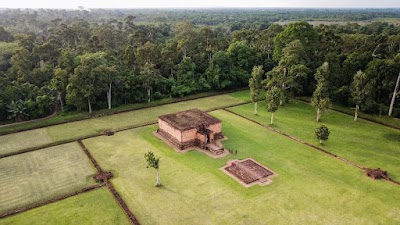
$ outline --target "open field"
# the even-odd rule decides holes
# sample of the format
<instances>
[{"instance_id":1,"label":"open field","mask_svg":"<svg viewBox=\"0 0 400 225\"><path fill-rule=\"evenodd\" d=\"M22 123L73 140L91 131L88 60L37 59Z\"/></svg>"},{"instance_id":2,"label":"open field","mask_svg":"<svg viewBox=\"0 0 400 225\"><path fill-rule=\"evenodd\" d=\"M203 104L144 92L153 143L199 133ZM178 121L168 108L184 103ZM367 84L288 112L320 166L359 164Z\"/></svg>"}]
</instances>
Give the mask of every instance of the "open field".
<instances>
[{"instance_id":1,"label":"open field","mask_svg":"<svg viewBox=\"0 0 400 225\"><path fill-rule=\"evenodd\" d=\"M386 113L382 115L370 114L364 113L360 111L358 113L359 118L360 117L365 118L378 123L385 125L396 127L400 129L400 118L391 117L386 114ZM351 107L347 107L336 104L332 104L331 107L332 109L354 116L355 106ZM300 99L307 102L311 102L311 98L309 97L300 97Z\"/></svg>"},{"instance_id":2,"label":"open field","mask_svg":"<svg viewBox=\"0 0 400 225\"><path fill-rule=\"evenodd\" d=\"M27 212L0 220L0 225L12 225L16 224L21 225L41 225L45 224L68 225L75 224L83 225L81 224L90 225L128 225L130 224L126 216L106 188L102 188L82 194L34 209Z\"/></svg>"},{"instance_id":3,"label":"open field","mask_svg":"<svg viewBox=\"0 0 400 225\"><path fill-rule=\"evenodd\" d=\"M226 107L245 102L243 99L248 97L248 91L242 91L232 94L226 94L187 101L160 106L156 108L150 108L133 111L107 116L52 126L38 129L0 136L0 156L7 154L21 151L27 148L36 147L67 140L74 140L81 137L98 134L107 129L114 130L156 122L159 115L175 112L187 109L196 108L203 110L211 110Z\"/></svg>"},{"instance_id":4,"label":"open field","mask_svg":"<svg viewBox=\"0 0 400 225\"><path fill-rule=\"evenodd\" d=\"M238 150L238 155L232 155L219 159L213 159L201 153L193 151L183 154L177 153L152 134L158 127L154 125L122 132L109 137L103 136L84 140L85 145L104 169L112 171L116 177L111 180L118 191L142 224L383 224L400 224L400 187L385 181L375 181L363 175L362 171L345 163L279 135L249 121L225 111L217 111L210 113L223 121L223 132L229 139L224 142L226 147ZM230 159L241 159L250 157L273 170L278 174L270 185L262 187L257 185L247 189L219 170ZM154 152L161 160L160 168L162 188L155 188L155 169L147 169L143 154L149 150Z\"/></svg>"},{"instance_id":5,"label":"open field","mask_svg":"<svg viewBox=\"0 0 400 225\"><path fill-rule=\"evenodd\" d=\"M70 143L36 151L0 159L0 214L19 208L38 203L79 190L95 183L91 176L97 173L84 153L76 143Z\"/></svg>"},{"instance_id":6,"label":"open field","mask_svg":"<svg viewBox=\"0 0 400 225\"><path fill-rule=\"evenodd\" d=\"M400 131L369 122L361 119L355 123L352 116L347 115L333 111L329 111L323 115L321 124L315 121L316 113L311 105L298 101L293 101L286 106L279 108L275 115L274 127L286 133L301 139L312 144L319 145L314 133L315 129L322 124L327 125L331 132L329 140L321 147L331 152L366 167L375 168L379 167L388 171L391 177L396 180L400 180L400 147ZM231 108L229 109L235 112L264 124L269 124L270 120L270 113L266 112L264 101L260 105L259 115L253 115L253 103Z\"/></svg>"}]
</instances>

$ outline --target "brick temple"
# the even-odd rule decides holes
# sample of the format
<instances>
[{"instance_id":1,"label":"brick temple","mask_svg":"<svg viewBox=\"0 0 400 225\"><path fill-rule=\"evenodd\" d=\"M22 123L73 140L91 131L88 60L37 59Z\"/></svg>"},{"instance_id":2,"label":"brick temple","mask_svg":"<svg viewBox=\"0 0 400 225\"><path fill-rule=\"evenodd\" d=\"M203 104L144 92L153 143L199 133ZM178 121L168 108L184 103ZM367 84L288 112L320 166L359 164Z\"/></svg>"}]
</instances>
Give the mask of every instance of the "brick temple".
<instances>
[{"instance_id":1,"label":"brick temple","mask_svg":"<svg viewBox=\"0 0 400 225\"><path fill-rule=\"evenodd\" d=\"M215 151L219 150L223 151L223 147L214 142L217 140L224 138L221 132L222 128L222 124L221 121L198 109L191 109L189 110L183 111L176 113L159 116L158 121L159 129L158 127L157 133L177 147L182 150L191 147L198 147L207 150Z\"/></svg>"}]
</instances>

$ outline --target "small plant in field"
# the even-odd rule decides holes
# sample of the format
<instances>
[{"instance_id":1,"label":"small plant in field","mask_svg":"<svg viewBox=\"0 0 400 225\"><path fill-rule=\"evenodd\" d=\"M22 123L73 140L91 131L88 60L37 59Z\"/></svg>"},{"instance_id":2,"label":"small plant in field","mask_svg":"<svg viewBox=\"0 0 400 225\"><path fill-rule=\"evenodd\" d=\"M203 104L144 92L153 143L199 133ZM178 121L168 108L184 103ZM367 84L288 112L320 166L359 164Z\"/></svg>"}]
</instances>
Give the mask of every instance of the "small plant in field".
<instances>
[{"instance_id":1,"label":"small plant in field","mask_svg":"<svg viewBox=\"0 0 400 225\"><path fill-rule=\"evenodd\" d=\"M317 139L319 140L320 144L322 144L322 142L328 140L328 139L330 132L327 126L323 125L321 126L320 127L316 129L315 134Z\"/></svg>"},{"instance_id":2,"label":"small plant in field","mask_svg":"<svg viewBox=\"0 0 400 225\"><path fill-rule=\"evenodd\" d=\"M156 179L156 187L161 186L161 184L159 174L159 166L160 158L157 158L155 157L153 152L150 151L146 153L145 154L144 156L147 162L148 163L147 168L151 167L156 169L157 178Z\"/></svg>"}]
</instances>

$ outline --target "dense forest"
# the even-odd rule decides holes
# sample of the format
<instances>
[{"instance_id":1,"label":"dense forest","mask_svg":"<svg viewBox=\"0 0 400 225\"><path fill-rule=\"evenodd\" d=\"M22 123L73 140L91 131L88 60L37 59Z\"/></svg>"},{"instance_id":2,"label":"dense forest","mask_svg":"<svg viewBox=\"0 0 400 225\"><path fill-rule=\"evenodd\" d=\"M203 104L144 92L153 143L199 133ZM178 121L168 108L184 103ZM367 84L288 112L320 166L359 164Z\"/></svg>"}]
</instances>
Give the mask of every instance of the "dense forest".
<instances>
[{"instance_id":1,"label":"dense forest","mask_svg":"<svg viewBox=\"0 0 400 225\"><path fill-rule=\"evenodd\" d=\"M306 22L295 22L283 27L273 22L284 20L310 20L325 19L343 21L373 20L379 18L400 18L400 9L378 10L319 10L247 9L179 10L175 9L161 10L37 10L17 10L1 9L0 14L0 121L20 121L47 116L55 111L62 112L81 110L89 111L122 105L215 90L228 90L249 86L249 79L256 73L260 74L262 90L280 90L274 94L279 100L279 104L284 104L291 96L313 96L313 105L333 103L354 107L368 113L388 113L390 104L394 105L393 116L400 116L399 99L393 98L397 78L400 71L400 27L386 22L371 22L363 26L356 23L337 25L322 25L314 27Z\"/></svg>"}]
</instances>

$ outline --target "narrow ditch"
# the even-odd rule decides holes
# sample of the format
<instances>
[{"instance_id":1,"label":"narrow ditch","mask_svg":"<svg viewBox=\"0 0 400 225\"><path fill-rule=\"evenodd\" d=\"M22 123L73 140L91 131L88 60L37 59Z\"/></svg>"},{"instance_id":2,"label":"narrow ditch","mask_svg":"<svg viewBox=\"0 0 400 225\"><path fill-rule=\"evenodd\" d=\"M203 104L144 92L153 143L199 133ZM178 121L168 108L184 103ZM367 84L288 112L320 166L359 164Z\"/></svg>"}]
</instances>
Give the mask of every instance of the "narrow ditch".
<instances>
[{"instance_id":1,"label":"narrow ditch","mask_svg":"<svg viewBox=\"0 0 400 225\"><path fill-rule=\"evenodd\" d=\"M139 221L136 218L132 212L128 207L126 203L115 189L111 182L110 183L109 179L105 179L104 182L108 189L113 195L115 199L123 210L130 221L133 225L140 225ZM80 146L92 163L99 173L103 173L106 171L103 171L96 161L87 149L81 140L76 141L78 142Z\"/></svg>"}]
</instances>

